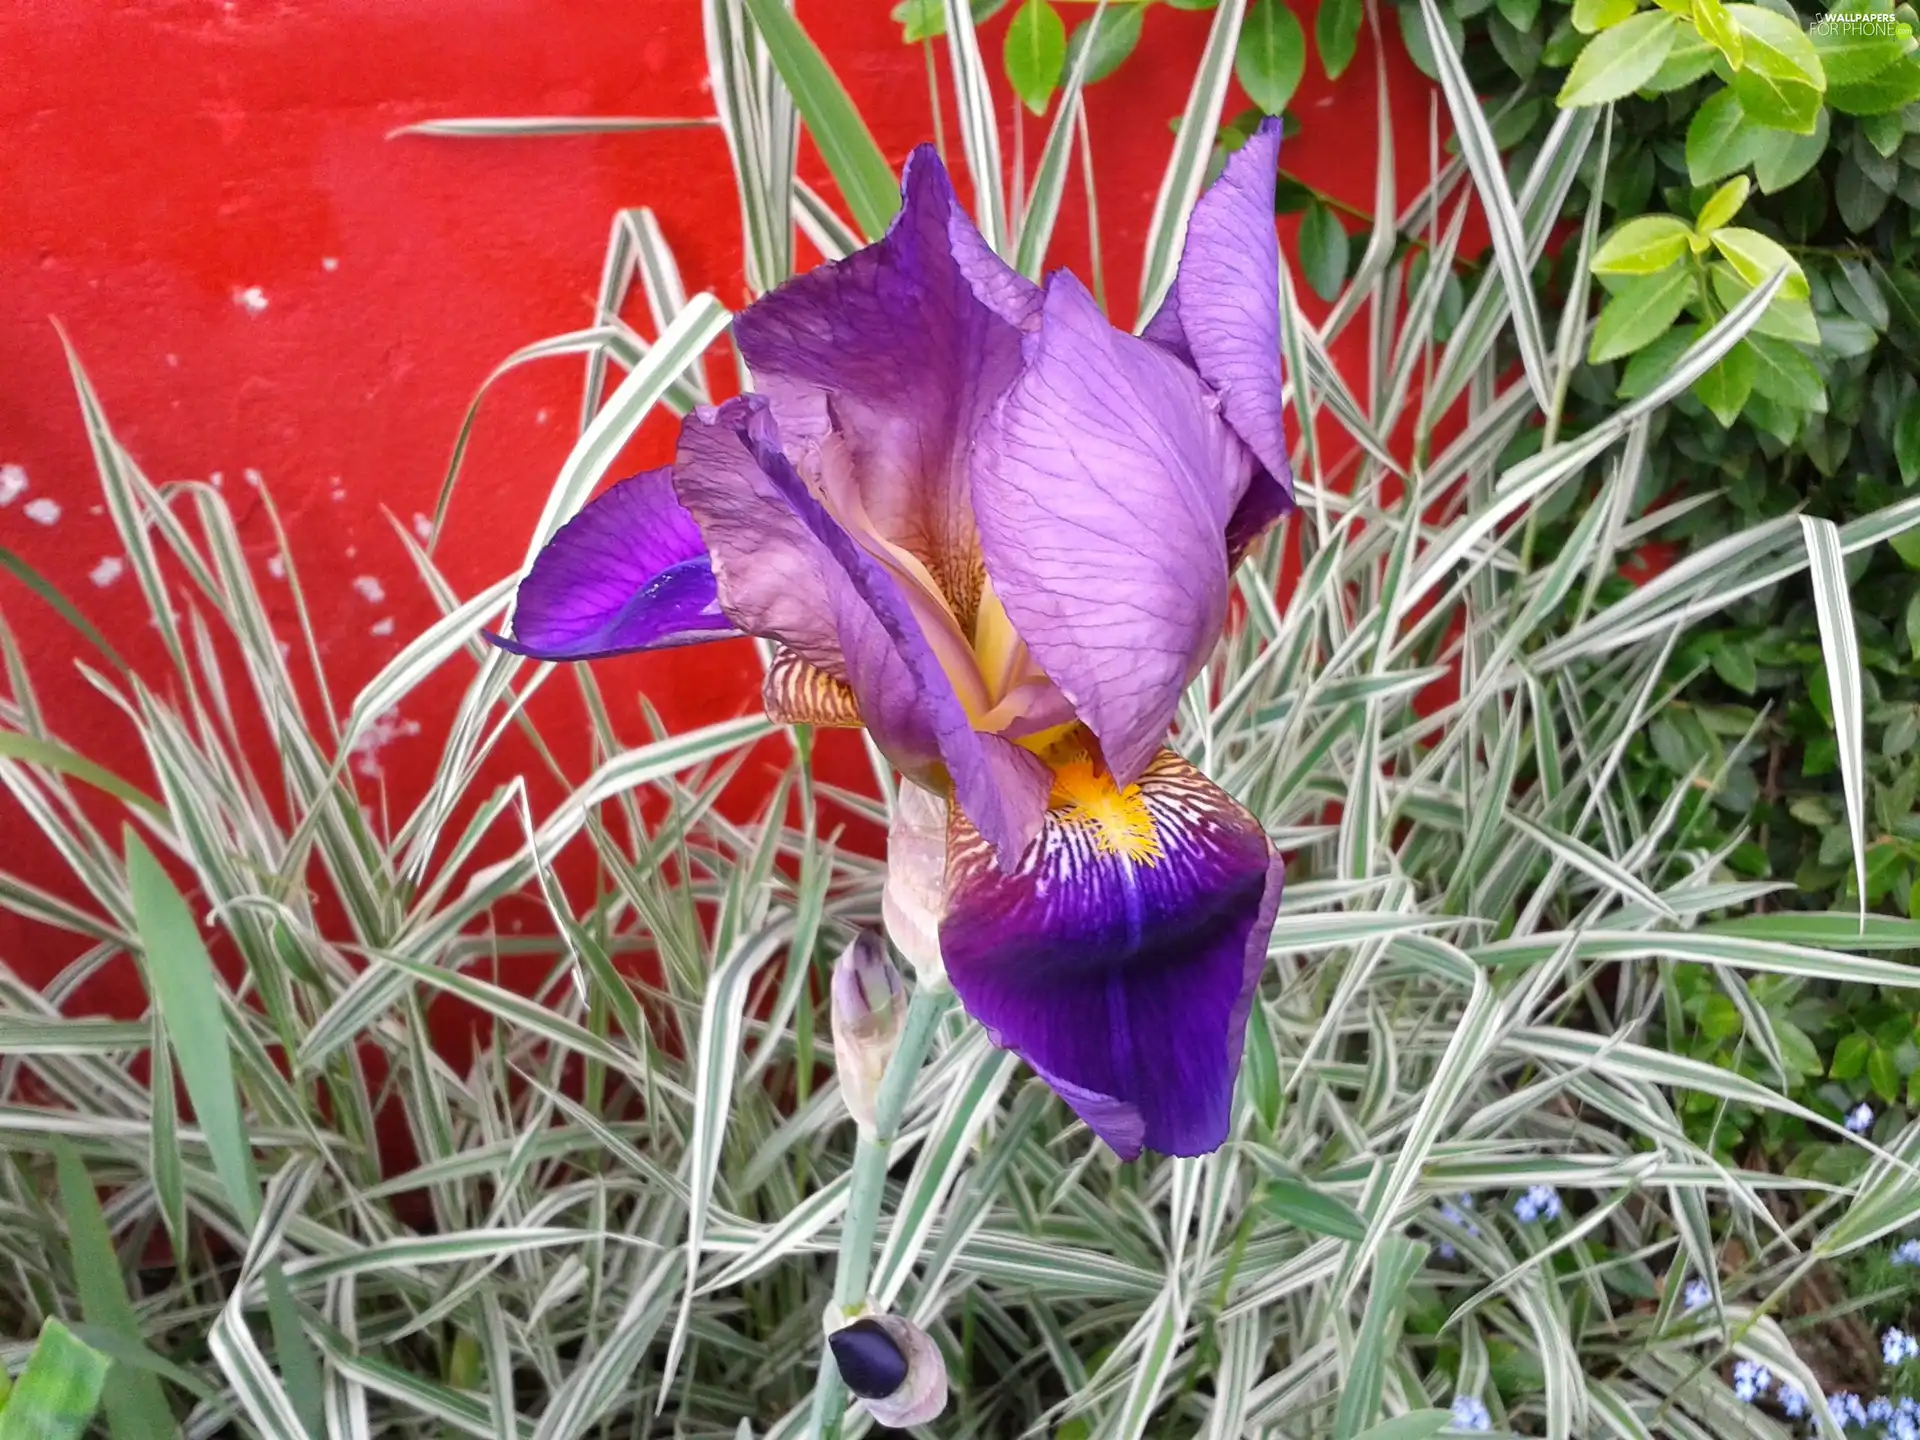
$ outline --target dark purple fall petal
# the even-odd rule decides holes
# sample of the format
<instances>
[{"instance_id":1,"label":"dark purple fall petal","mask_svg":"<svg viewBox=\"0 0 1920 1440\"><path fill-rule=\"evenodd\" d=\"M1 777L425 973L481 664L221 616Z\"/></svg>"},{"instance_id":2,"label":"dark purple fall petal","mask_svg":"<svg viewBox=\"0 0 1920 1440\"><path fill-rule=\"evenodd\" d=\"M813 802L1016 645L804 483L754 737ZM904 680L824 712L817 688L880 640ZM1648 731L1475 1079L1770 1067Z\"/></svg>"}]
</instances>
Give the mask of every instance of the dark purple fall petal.
<instances>
[{"instance_id":1,"label":"dark purple fall petal","mask_svg":"<svg viewBox=\"0 0 1920 1440\"><path fill-rule=\"evenodd\" d=\"M516 593L511 638L489 633L489 640L510 652L542 660L585 660L635 651L698 643L735 633L733 624L718 608L713 570L697 525L675 498L668 469L655 469L621 481L588 504L544 546Z\"/></svg>"},{"instance_id":2,"label":"dark purple fall petal","mask_svg":"<svg viewBox=\"0 0 1920 1440\"><path fill-rule=\"evenodd\" d=\"M1286 453L1282 413L1277 234L1274 217L1275 188L1282 129L1280 120L1269 117L1228 161L1221 175L1194 206L1175 280L1162 306L1143 331L1144 337L1187 359L1219 396L1228 422L1253 453L1263 473L1257 474L1229 528L1229 548L1237 558L1269 525L1292 508L1293 479Z\"/></svg>"},{"instance_id":3,"label":"dark purple fall petal","mask_svg":"<svg viewBox=\"0 0 1920 1440\"><path fill-rule=\"evenodd\" d=\"M955 198L947 176L931 147L920 147L905 167L902 209L881 242L795 278L748 307L735 321L734 334L759 391L769 398L787 450L811 476L815 469L803 452L827 442L817 456L820 483L842 517L863 516L877 534L918 557L946 593L965 625L971 625L981 578L968 488L967 447L979 418L1019 372L1021 335L1012 322L1032 310L1038 291L992 254Z\"/></svg>"},{"instance_id":4,"label":"dark purple fall petal","mask_svg":"<svg viewBox=\"0 0 1920 1440\"><path fill-rule=\"evenodd\" d=\"M722 603L745 630L779 639L852 689L860 718L891 762L922 783L938 785L943 770L973 822L1012 861L1037 829L1050 782L1039 759L1000 736L976 732L924 632L894 577L826 511L784 454L766 400L750 394L688 420L675 483L714 551ZM813 654L796 642L800 624L774 629L775 609L803 614Z\"/></svg>"},{"instance_id":5,"label":"dark purple fall petal","mask_svg":"<svg viewBox=\"0 0 1920 1440\"><path fill-rule=\"evenodd\" d=\"M967 1012L986 1026L995 1043L1017 1051L1124 1160L1145 1148L1172 1155L1199 1155L1217 1148L1227 1135L1247 1016L1263 968L1284 869L1254 817L1169 750L1162 750L1139 782L1159 852L1151 861L1102 852L1097 827L1062 810L1049 811L1039 839L1010 875L996 869L987 848L961 817L950 821L947 909L939 937L948 975Z\"/></svg>"},{"instance_id":6,"label":"dark purple fall petal","mask_svg":"<svg viewBox=\"0 0 1920 1440\"><path fill-rule=\"evenodd\" d=\"M1158 750L1173 720L1182 690L1206 660L1224 625L1227 599L1225 526L1249 480L1250 462L1192 371L1163 349L1113 329L1079 282L1063 272L1050 277L1041 325L1028 346L1028 366L980 432L974 470L974 505L988 576L1033 657L1095 733L1122 784L1136 778Z\"/></svg>"}]
</instances>

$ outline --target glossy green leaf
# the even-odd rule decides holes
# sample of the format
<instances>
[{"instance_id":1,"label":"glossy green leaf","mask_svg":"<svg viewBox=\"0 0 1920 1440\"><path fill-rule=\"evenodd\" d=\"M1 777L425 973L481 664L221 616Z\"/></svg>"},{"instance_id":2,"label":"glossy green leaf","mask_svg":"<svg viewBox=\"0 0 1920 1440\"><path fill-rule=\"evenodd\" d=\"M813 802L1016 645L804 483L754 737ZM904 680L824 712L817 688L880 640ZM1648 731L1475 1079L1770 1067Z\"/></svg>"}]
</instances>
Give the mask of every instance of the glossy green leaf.
<instances>
[{"instance_id":1,"label":"glossy green leaf","mask_svg":"<svg viewBox=\"0 0 1920 1440\"><path fill-rule=\"evenodd\" d=\"M1036 116L1045 114L1054 90L1058 87L1066 58L1067 41L1064 21L1050 0L1024 0L1006 31L1003 52L1006 75L1015 94Z\"/></svg>"},{"instance_id":2,"label":"glossy green leaf","mask_svg":"<svg viewBox=\"0 0 1920 1440\"><path fill-rule=\"evenodd\" d=\"M1813 133L1827 82L1812 41L1796 22L1759 4L1733 4L1725 8L1742 34L1743 65L1733 76L1731 88L1747 115L1758 123L1803 134Z\"/></svg>"},{"instance_id":3,"label":"glossy green leaf","mask_svg":"<svg viewBox=\"0 0 1920 1440\"><path fill-rule=\"evenodd\" d=\"M1323 68L1329 79L1338 79L1350 64L1356 51L1364 11L1362 0L1320 0L1315 21L1316 43Z\"/></svg>"},{"instance_id":4,"label":"glossy green leaf","mask_svg":"<svg viewBox=\"0 0 1920 1440\"><path fill-rule=\"evenodd\" d=\"M1243 25L1235 54L1234 72L1248 98L1266 114L1278 115L1286 108L1304 74L1306 50L1305 34L1297 18L1282 0L1253 0Z\"/></svg>"},{"instance_id":5,"label":"glossy green leaf","mask_svg":"<svg viewBox=\"0 0 1920 1440\"><path fill-rule=\"evenodd\" d=\"M1751 334L1743 341L1742 348L1750 350L1754 357L1753 389L1765 398L1803 412L1823 412L1826 405L1825 387L1818 369L1798 348L1782 340L1762 334Z\"/></svg>"},{"instance_id":6,"label":"glossy green leaf","mask_svg":"<svg viewBox=\"0 0 1920 1440\"><path fill-rule=\"evenodd\" d=\"M1609 297L1601 311L1590 346L1589 359L1596 364L1626 356L1653 342L1670 328L1694 293L1694 280L1687 266L1675 266L1660 274L1627 280Z\"/></svg>"},{"instance_id":7,"label":"glossy green leaf","mask_svg":"<svg viewBox=\"0 0 1920 1440\"><path fill-rule=\"evenodd\" d=\"M1708 98L1695 112L1686 129L1685 155L1690 181L1697 186L1707 185L1752 165L1764 142L1766 132L1750 119L1731 90L1720 90Z\"/></svg>"},{"instance_id":8,"label":"glossy green leaf","mask_svg":"<svg viewBox=\"0 0 1920 1440\"><path fill-rule=\"evenodd\" d=\"M1616 228L1595 254L1589 266L1593 273L1607 275L1642 276L1659 273L1680 260L1688 253L1693 228L1679 217L1670 215L1650 215L1635 218Z\"/></svg>"},{"instance_id":9,"label":"glossy green leaf","mask_svg":"<svg viewBox=\"0 0 1920 1440\"><path fill-rule=\"evenodd\" d=\"M1574 0L1571 19L1575 29L1584 34L1595 34L1622 23L1633 15L1638 8L1637 0Z\"/></svg>"},{"instance_id":10,"label":"glossy green leaf","mask_svg":"<svg viewBox=\"0 0 1920 1440\"><path fill-rule=\"evenodd\" d=\"M1808 34L1829 86L1861 85L1877 76L1914 51L1914 41L1910 26L1895 22L1892 16L1831 16L1813 26Z\"/></svg>"},{"instance_id":11,"label":"glossy green leaf","mask_svg":"<svg viewBox=\"0 0 1920 1440\"><path fill-rule=\"evenodd\" d=\"M1713 245L1749 286L1757 286L1778 271L1784 269L1788 277L1781 287L1779 298L1785 300L1805 300L1809 294L1808 282L1797 261L1777 242L1759 232L1742 227L1726 226L1715 231L1710 238Z\"/></svg>"},{"instance_id":12,"label":"glossy green leaf","mask_svg":"<svg viewBox=\"0 0 1920 1440\"><path fill-rule=\"evenodd\" d=\"M1920 100L1920 62L1910 56L1876 73L1868 80L1848 84L1834 83L1827 88L1826 102L1844 115L1867 116L1895 113Z\"/></svg>"},{"instance_id":13,"label":"glossy green leaf","mask_svg":"<svg viewBox=\"0 0 1920 1440\"><path fill-rule=\"evenodd\" d=\"M1812 135L1802 135L1776 130L1758 130L1754 148L1753 167L1759 187L1764 194L1775 194L1794 184L1813 169L1827 149L1831 125L1828 111L1823 107Z\"/></svg>"},{"instance_id":14,"label":"glossy green leaf","mask_svg":"<svg viewBox=\"0 0 1920 1440\"><path fill-rule=\"evenodd\" d=\"M1672 49L1683 21L1665 10L1644 11L1596 36L1579 54L1557 99L1562 108L1598 105L1626 98L1653 78Z\"/></svg>"},{"instance_id":15,"label":"glossy green leaf","mask_svg":"<svg viewBox=\"0 0 1920 1440\"><path fill-rule=\"evenodd\" d=\"M1745 204L1752 188L1751 183L1746 176L1737 176L1724 184L1703 204L1696 221L1696 228L1701 235L1708 235L1729 223Z\"/></svg>"},{"instance_id":16,"label":"glossy green leaf","mask_svg":"<svg viewBox=\"0 0 1920 1440\"><path fill-rule=\"evenodd\" d=\"M1693 0L1692 17L1697 33L1718 51L1733 70L1743 68L1744 48L1741 31L1730 15L1724 0Z\"/></svg>"},{"instance_id":17,"label":"glossy green leaf","mask_svg":"<svg viewBox=\"0 0 1920 1440\"><path fill-rule=\"evenodd\" d=\"M1753 388L1755 360L1751 350L1743 341L1695 382L1692 389L1723 427L1732 427ZM1751 683L1739 687L1751 694Z\"/></svg>"},{"instance_id":18,"label":"glossy green leaf","mask_svg":"<svg viewBox=\"0 0 1920 1440\"><path fill-rule=\"evenodd\" d=\"M1300 267L1311 288L1324 300L1331 301L1339 295L1345 282L1350 248L1349 238L1338 217L1327 204L1316 201L1302 213L1297 241Z\"/></svg>"},{"instance_id":19,"label":"glossy green leaf","mask_svg":"<svg viewBox=\"0 0 1920 1440\"><path fill-rule=\"evenodd\" d=\"M1068 43L1063 73L1070 75L1082 51L1090 43L1092 48L1083 80L1083 84L1093 84L1108 78L1133 54L1143 33L1147 5L1143 3L1109 3L1098 15L1082 21L1074 27Z\"/></svg>"}]
</instances>

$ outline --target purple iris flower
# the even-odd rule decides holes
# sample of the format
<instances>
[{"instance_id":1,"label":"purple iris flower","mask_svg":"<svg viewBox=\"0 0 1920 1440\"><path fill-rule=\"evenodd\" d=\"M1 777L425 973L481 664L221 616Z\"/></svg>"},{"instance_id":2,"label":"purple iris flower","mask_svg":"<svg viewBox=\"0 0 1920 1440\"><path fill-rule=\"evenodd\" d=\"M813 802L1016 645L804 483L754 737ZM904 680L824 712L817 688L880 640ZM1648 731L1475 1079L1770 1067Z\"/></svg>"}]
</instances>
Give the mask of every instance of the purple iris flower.
<instances>
[{"instance_id":1,"label":"purple iris flower","mask_svg":"<svg viewBox=\"0 0 1920 1440\"><path fill-rule=\"evenodd\" d=\"M998 1044L1017 1051L1117 1153L1206 1154L1224 1141L1248 1014L1280 896L1283 865L1256 819L1164 745L1184 689L1204 667L1225 625L1232 568L1293 502L1282 424L1275 186L1280 127L1266 121L1196 205L1170 296L1138 338L1113 328L1075 277L1058 271L1036 286L995 257L961 207L932 148L917 149L905 168L902 209L882 241L781 285L737 316L733 333L757 390L686 418L674 464L616 484L558 532L520 585L506 649L545 660L576 660L748 634L778 642L763 700L778 722L864 727L904 776L949 802L940 952L955 992Z\"/></svg>"}]
</instances>

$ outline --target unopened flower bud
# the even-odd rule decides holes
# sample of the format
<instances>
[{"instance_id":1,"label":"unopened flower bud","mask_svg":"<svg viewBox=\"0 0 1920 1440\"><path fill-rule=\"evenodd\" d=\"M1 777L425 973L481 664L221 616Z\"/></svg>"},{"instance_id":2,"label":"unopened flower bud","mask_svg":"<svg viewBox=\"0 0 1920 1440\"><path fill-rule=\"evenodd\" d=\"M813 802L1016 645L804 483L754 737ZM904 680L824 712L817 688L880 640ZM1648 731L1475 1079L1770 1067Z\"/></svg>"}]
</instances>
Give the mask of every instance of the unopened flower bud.
<instances>
[{"instance_id":1,"label":"unopened flower bud","mask_svg":"<svg viewBox=\"0 0 1920 1440\"><path fill-rule=\"evenodd\" d=\"M838 1370L849 1391L862 1400L876 1423L893 1428L905 1428L926 1423L944 1411L947 1399L947 1379L943 1357L930 1336L901 1316L887 1314L862 1317L827 1337Z\"/></svg>"},{"instance_id":2,"label":"unopened flower bud","mask_svg":"<svg viewBox=\"0 0 1920 1440\"><path fill-rule=\"evenodd\" d=\"M888 935L897 950L911 964L921 985L937 985L945 982L945 971L939 945L939 929L946 907L947 801L941 796L905 780L900 784L889 828L886 877L882 900L882 913Z\"/></svg>"},{"instance_id":3,"label":"unopened flower bud","mask_svg":"<svg viewBox=\"0 0 1920 1440\"><path fill-rule=\"evenodd\" d=\"M874 932L862 931L835 962L831 983L831 1029L838 1073L846 1108L860 1126L870 1129L875 1123L878 1091L887 1066L899 1045L903 1014L901 977L888 957L885 942Z\"/></svg>"}]
</instances>

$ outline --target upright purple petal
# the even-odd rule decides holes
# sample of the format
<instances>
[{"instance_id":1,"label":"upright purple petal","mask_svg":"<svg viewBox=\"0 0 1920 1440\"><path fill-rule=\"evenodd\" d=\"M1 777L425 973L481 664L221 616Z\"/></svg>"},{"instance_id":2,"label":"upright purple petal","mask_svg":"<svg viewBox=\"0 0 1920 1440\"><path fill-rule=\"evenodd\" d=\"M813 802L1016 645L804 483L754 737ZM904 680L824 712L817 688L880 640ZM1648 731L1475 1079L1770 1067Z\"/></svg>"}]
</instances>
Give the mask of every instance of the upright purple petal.
<instances>
[{"instance_id":1,"label":"upright purple petal","mask_svg":"<svg viewBox=\"0 0 1920 1440\"><path fill-rule=\"evenodd\" d=\"M968 490L967 451L976 424L1020 370L1020 334L1014 325L1037 305L1036 289L994 256L956 200L945 171L929 146L910 158L903 181L903 208L882 240L839 262L826 264L779 287L738 316L733 331L759 391L770 398L789 452L833 436L833 453L820 462L821 478L841 515L855 517L923 562L966 625L971 625L979 591L980 568Z\"/></svg>"},{"instance_id":2,"label":"upright purple petal","mask_svg":"<svg viewBox=\"0 0 1920 1440\"><path fill-rule=\"evenodd\" d=\"M974 505L987 571L1012 623L1037 662L1094 731L1122 784L1137 777L1161 746L1185 686L1204 663L1225 624L1228 577L1224 531L1249 478L1250 458L1219 418L1214 398L1193 372L1163 349L1115 330L1072 275L1051 276L1041 325L1029 345L1029 365L981 430L974 470Z\"/></svg>"},{"instance_id":3,"label":"upright purple petal","mask_svg":"<svg viewBox=\"0 0 1920 1440\"><path fill-rule=\"evenodd\" d=\"M1286 453L1282 413L1282 382L1278 276L1279 257L1274 205L1282 122L1269 117L1228 161L1221 175L1194 206L1175 280L1163 304L1142 333L1187 360L1220 396L1227 421L1253 453L1261 468L1232 523L1235 557L1293 505L1293 479Z\"/></svg>"},{"instance_id":4,"label":"upright purple petal","mask_svg":"<svg viewBox=\"0 0 1920 1440\"><path fill-rule=\"evenodd\" d=\"M910 604L892 575L827 512L780 449L774 420L761 396L744 396L688 419L675 483L713 549L722 603L746 631L777 638L852 689L860 718L890 761L924 784L950 778L959 804L1010 865L1038 828L1049 788L1045 767L1034 755L998 736L976 732Z\"/></svg>"},{"instance_id":5,"label":"upright purple petal","mask_svg":"<svg viewBox=\"0 0 1920 1440\"><path fill-rule=\"evenodd\" d=\"M1017 1051L1124 1160L1146 1148L1172 1155L1207 1154L1225 1140L1250 1006L1263 967L1284 871L1255 818L1170 751L1161 751L1135 789L1083 806L1067 803L1049 811L1039 839L1013 873L1001 873L972 828L957 818L950 825L947 908L939 939L949 977L962 1003L1000 1045Z\"/></svg>"},{"instance_id":6,"label":"upright purple petal","mask_svg":"<svg viewBox=\"0 0 1920 1440\"><path fill-rule=\"evenodd\" d=\"M495 644L514 653L545 660L585 660L623 653L703 642L734 633L734 625L718 607L713 569L698 526L673 495L670 470L663 467L622 480L587 505L545 545L516 592L512 636L487 635Z\"/></svg>"}]
</instances>

